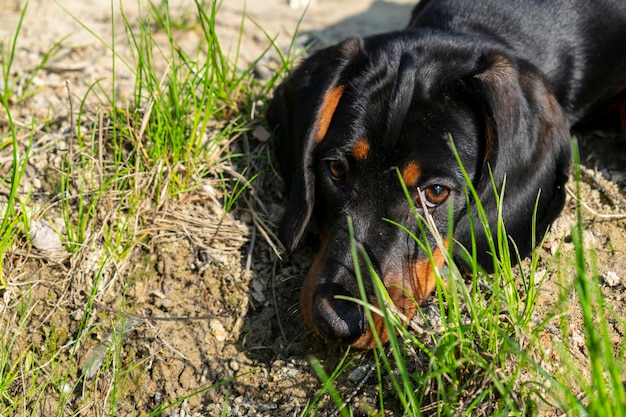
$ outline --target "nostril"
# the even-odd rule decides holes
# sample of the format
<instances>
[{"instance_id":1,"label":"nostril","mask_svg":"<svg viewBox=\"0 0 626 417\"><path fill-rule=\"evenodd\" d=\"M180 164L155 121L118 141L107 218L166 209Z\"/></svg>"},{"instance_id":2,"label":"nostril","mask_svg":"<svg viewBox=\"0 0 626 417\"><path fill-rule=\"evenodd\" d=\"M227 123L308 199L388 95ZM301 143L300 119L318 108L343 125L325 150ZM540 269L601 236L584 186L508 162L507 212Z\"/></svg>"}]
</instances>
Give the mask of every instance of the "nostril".
<instances>
[{"instance_id":1,"label":"nostril","mask_svg":"<svg viewBox=\"0 0 626 417\"><path fill-rule=\"evenodd\" d=\"M318 330L322 336L332 341L344 344L351 344L366 332L368 327L365 315L361 306L349 300L338 299L333 296L328 297L318 296L314 302L312 314L312 320L314 325Z\"/></svg>"}]
</instances>

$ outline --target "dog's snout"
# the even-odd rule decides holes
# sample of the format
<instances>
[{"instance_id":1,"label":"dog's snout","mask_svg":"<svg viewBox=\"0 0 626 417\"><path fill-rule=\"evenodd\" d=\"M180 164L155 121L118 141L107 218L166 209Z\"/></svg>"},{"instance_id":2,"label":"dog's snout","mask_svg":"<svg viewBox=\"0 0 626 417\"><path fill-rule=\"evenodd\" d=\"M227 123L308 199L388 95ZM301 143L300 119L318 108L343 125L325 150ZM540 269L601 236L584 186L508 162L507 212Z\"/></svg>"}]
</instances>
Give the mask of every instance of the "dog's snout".
<instances>
[{"instance_id":1,"label":"dog's snout","mask_svg":"<svg viewBox=\"0 0 626 417\"><path fill-rule=\"evenodd\" d=\"M337 297L338 293L332 293L325 294L318 294L315 298L313 305L311 318L315 327L324 338L348 345L351 344L361 337L368 330L367 321L363 308L355 302Z\"/></svg>"}]
</instances>

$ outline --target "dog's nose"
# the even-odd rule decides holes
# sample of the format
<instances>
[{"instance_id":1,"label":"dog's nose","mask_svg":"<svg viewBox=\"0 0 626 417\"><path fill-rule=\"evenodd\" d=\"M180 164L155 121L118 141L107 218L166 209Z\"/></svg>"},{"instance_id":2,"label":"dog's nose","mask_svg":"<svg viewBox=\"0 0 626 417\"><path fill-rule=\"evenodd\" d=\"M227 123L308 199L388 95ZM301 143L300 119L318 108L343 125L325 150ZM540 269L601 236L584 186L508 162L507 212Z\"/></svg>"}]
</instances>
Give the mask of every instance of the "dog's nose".
<instances>
[{"instance_id":1,"label":"dog's nose","mask_svg":"<svg viewBox=\"0 0 626 417\"><path fill-rule=\"evenodd\" d=\"M319 295L315 298L312 313L312 320L314 325L323 337L347 345L352 344L368 330L367 320L362 307L353 301L336 298L334 295L324 296Z\"/></svg>"}]
</instances>

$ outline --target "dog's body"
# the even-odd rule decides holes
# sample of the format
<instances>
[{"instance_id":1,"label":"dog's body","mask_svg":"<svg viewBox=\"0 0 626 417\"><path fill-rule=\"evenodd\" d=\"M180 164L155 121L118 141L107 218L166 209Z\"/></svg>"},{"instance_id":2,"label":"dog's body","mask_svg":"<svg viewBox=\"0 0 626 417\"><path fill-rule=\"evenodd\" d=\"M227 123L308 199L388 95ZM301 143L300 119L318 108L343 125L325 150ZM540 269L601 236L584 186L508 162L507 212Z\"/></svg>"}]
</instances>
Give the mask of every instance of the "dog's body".
<instances>
[{"instance_id":1,"label":"dog's body","mask_svg":"<svg viewBox=\"0 0 626 417\"><path fill-rule=\"evenodd\" d=\"M498 213L491 178L500 192L505 187L502 215L507 232L522 256L527 255L562 209L570 161L570 127L587 117L598 113L626 91L626 1L593 1L485 0L478 2L458 0L422 0L415 8L407 30L346 41L320 51L304 61L277 90L266 117L275 134L275 151L290 194L279 236L289 251L294 250L310 221L314 220L322 244L303 285L301 305L305 319L319 333L331 340L359 347L371 347L374 341L362 308L335 296L359 297L352 257L347 219L351 218L356 242L362 245L397 307L409 317L416 311L413 298L419 302L431 293L435 285L434 269L442 266L444 257L429 232L425 239L434 252L431 260L401 225L422 239L418 223L403 190L402 179L419 211L427 210L448 245L463 245L488 271L494 267L486 236L473 209L467 207L465 182L450 140L474 185L494 231ZM447 237L451 203L454 234ZM385 338L382 320L375 319L376 330ZM365 283L370 301L375 302L372 284ZM626 106L619 102L616 108L626 117Z\"/></svg>"}]
</instances>

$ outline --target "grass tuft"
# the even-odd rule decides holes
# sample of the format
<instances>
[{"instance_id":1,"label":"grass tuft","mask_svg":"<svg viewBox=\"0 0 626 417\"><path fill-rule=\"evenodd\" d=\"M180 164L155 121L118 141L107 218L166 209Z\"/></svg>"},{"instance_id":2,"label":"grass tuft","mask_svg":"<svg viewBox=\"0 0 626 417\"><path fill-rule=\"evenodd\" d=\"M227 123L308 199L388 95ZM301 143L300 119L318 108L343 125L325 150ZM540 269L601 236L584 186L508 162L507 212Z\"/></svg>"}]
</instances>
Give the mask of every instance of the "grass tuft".
<instances>
[{"instance_id":1,"label":"grass tuft","mask_svg":"<svg viewBox=\"0 0 626 417\"><path fill-rule=\"evenodd\" d=\"M31 81L62 46L64 38L53 45L35 69L18 83L13 78L17 44L28 4L23 8L14 38L2 43L2 90L0 94L9 129L0 141L0 149L12 149L12 159L0 182L8 197L0 207L0 289L7 300L19 300L1 308L1 323L11 329L0 336L0 415L27 415L36 409L44 415L80 414L89 408L99 415L115 415L129 407L129 398L158 352L150 353L146 359L136 360L127 334L147 322L128 317L125 296L136 274L133 263L147 247L154 247L163 236L182 236L201 249L217 243L235 247L242 243L246 230L234 222L231 214L238 207L251 205L247 199L261 173L255 161L267 157L253 153L247 146L247 134L262 122L259 117L269 91L287 68L277 70L273 78L265 82L254 77L253 66L244 66L224 52L215 30L221 2L196 0L175 18L167 1L148 2L148 10L140 10L140 20L134 21L121 10L121 20L111 22L112 29L121 24L133 58L127 61L116 48L119 38L103 38L68 10L64 11L111 53L113 71L110 80L99 80L88 86L75 112L70 102L69 130L63 132L64 152L57 151L61 164L51 169L53 199L38 196L43 207L34 207L23 181L34 139L53 126L33 122L31 126L17 125L11 116L16 105L39 93ZM30 241L29 227L34 220L49 223L62 242L65 258L52 260L40 255L43 264L57 264L53 277L27 279L33 271L6 277L7 265L39 251ZM182 403L232 381L235 377L213 382L177 398L163 397L145 415L162 415ZM134 85L131 93L118 91L117 71L121 66L133 73ZM201 34L197 48L186 48L178 42L181 31L191 29ZM193 217L188 212L198 199L211 209ZM58 314L64 315L71 327L65 329L53 323ZM27 343L37 334L44 333L39 343ZM116 17L115 2L111 2L111 15ZM28 130L27 140L18 128Z\"/></svg>"}]
</instances>

